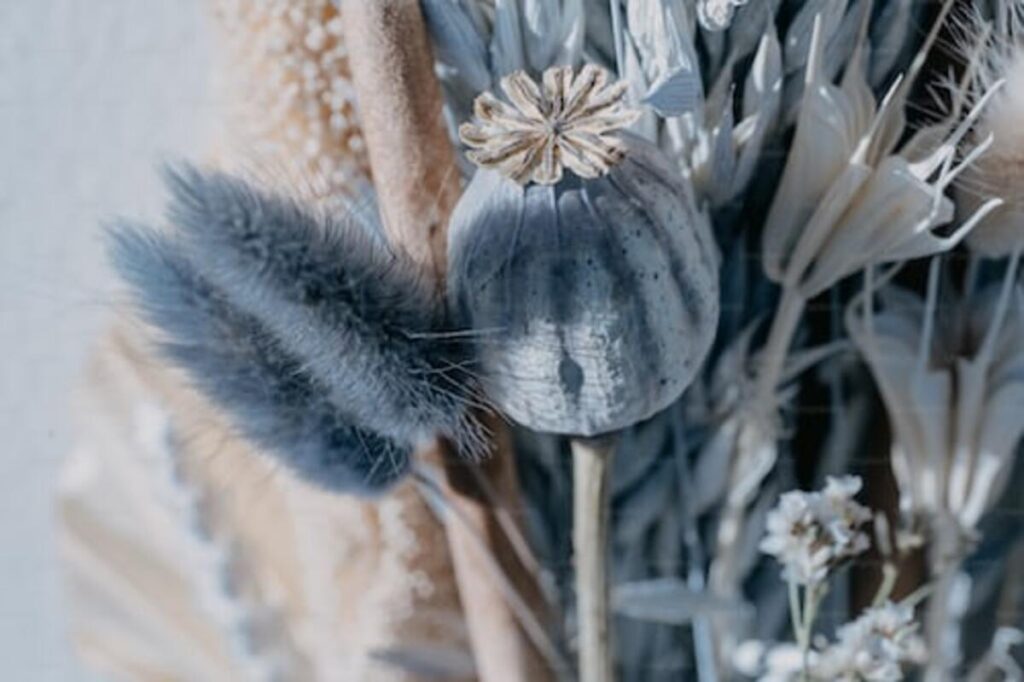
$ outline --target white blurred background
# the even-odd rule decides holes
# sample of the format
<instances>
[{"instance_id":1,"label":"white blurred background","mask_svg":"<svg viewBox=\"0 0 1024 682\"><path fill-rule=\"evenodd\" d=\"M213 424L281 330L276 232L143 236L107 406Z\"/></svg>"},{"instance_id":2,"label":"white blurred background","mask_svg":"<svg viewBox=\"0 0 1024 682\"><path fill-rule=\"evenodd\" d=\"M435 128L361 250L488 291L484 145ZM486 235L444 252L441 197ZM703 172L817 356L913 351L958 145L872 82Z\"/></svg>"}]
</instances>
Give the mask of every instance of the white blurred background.
<instances>
[{"instance_id":1,"label":"white blurred background","mask_svg":"<svg viewBox=\"0 0 1024 682\"><path fill-rule=\"evenodd\" d=\"M113 298L102 251L100 222L115 215L157 219L162 201L154 166L163 159L201 155L209 146L216 102L207 88L210 54L201 0L0 0L0 434L0 679L22 682L94 680L77 662L66 638L66 617L55 545L52 493L60 463L70 447L69 395L110 310Z\"/></svg>"}]
</instances>

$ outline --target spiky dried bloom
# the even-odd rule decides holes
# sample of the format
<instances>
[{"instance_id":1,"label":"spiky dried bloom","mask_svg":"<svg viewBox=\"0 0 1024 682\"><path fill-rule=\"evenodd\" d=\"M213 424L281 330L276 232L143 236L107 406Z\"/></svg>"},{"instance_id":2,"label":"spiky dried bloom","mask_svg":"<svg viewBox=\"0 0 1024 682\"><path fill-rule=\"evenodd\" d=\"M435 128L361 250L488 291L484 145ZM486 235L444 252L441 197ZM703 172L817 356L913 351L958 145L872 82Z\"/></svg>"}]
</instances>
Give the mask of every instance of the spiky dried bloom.
<instances>
[{"instance_id":1,"label":"spiky dried bloom","mask_svg":"<svg viewBox=\"0 0 1024 682\"><path fill-rule=\"evenodd\" d=\"M974 13L961 26L965 54L977 54L968 67L970 81L963 90L954 90L954 98L976 99L995 89L990 101L971 133L972 142L992 138L993 146L965 171L957 184L959 208L966 213L992 197L1002 198L1003 204L987 215L967 237L967 244L974 250L988 257L1006 256L1024 246L1024 201L1019 192L1024 183L1024 127L1019 123L1024 115L1024 0L1009 0L999 4L998 14L991 23Z\"/></svg>"},{"instance_id":2,"label":"spiky dried bloom","mask_svg":"<svg viewBox=\"0 0 1024 682\"><path fill-rule=\"evenodd\" d=\"M544 186L559 183L566 168L584 178L595 178L606 174L626 154L626 144L614 133L638 120L639 112L624 105L627 82L610 83L609 73L595 65L587 64L574 76L572 67L554 67L545 71L540 85L522 70L501 79L501 88L512 104L503 102L490 92L483 92L474 103L476 122L463 124L459 131L461 140L473 149L467 156L478 166L495 169L519 184L536 183Z\"/></svg>"},{"instance_id":3,"label":"spiky dried bloom","mask_svg":"<svg viewBox=\"0 0 1024 682\"><path fill-rule=\"evenodd\" d=\"M1001 290L993 285L970 299L952 301L946 307L947 315L935 319L938 295L933 285L927 301L897 286L885 289L880 294L882 308L877 314L867 302L852 305L847 314L847 328L873 375L887 409L894 434L892 466L900 492L900 502L905 514L940 520L950 532L957 531L963 541L974 535L979 520L996 502L1008 482L1006 472L1024 432L1018 413L1024 397L1024 381L1019 370L1024 356L1024 326L1020 291L1014 284L1015 267L1010 269Z\"/></svg>"},{"instance_id":4,"label":"spiky dried bloom","mask_svg":"<svg viewBox=\"0 0 1024 682\"><path fill-rule=\"evenodd\" d=\"M820 17L815 24L806 72L806 87L790 152L762 234L763 262L767 277L810 298L823 292L845 277L867 267L929 256L949 250L1000 203L996 198L983 202L949 233L944 229L955 217L955 205L945 193L959 175L976 162L992 143L991 136L957 150L997 90L993 88L978 98L963 117L957 112L903 140L907 122L903 109L940 22L936 24L918 57L879 101L869 88L862 67L863 35L838 87L831 84L822 67L825 47Z\"/></svg>"}]
</instances>

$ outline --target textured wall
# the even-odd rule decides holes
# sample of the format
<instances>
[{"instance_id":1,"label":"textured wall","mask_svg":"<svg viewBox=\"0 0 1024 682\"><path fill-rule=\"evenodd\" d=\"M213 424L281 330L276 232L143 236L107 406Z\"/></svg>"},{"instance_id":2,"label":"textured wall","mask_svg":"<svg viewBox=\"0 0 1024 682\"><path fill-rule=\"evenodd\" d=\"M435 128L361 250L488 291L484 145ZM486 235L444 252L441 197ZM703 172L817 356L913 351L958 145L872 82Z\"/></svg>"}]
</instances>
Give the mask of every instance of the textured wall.
<instances>
[{"instance_id":1,"label":"textured wall","mask_svg":"<svg viewBox=\"0 0 1024 682\"><path fill-rule=\"evenodd\" d=\"M209 50L200 0L1 0L0 5L0 427L0 585L0 657L3 679L33 681L92 679L78 667L65 641L60 576L55 560L51 495L59 463L69 447L68 399L83 362L114 301L100 248L100 221L113 215L151 218L159 215L160 197L154 166L160 159L199 154L210 145L209 122L218 103L206 91Z\"/></svg>"}]
</instances>

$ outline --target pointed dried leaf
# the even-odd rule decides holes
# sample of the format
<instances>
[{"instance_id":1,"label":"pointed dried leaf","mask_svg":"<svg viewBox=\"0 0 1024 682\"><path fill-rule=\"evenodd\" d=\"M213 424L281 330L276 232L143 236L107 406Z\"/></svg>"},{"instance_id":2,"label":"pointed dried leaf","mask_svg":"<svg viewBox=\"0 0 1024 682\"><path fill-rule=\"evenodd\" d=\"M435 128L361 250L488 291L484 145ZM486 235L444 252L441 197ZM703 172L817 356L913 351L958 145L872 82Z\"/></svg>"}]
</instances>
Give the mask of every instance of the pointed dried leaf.
<instances>
[{"instance_id":1,"label":"pointed dried leaf","mask_svg":"<svg viewBox=\"0 0 1024 682\"><path fill-rule=\"evenodd\" d=\"M700 592L692 590L682 581L673 577L653 580L626 583L615 586L612 593L612 607L619 614L635 619L672 625L684 625L692 621L694 617L719 612L730 612L742 607L738 602L713 595L709 592Z\"/></svg>"}]
</instances>

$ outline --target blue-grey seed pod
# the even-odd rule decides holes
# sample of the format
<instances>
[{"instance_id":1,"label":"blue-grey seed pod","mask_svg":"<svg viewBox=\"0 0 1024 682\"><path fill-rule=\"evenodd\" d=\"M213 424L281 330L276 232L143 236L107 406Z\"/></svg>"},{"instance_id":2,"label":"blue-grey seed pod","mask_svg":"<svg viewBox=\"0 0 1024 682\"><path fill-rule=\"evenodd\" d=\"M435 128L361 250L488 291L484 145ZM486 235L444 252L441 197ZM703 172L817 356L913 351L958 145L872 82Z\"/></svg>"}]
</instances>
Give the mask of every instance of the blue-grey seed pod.
<instances>
[{"instance_id":1,"label":"blue-grey seed pod","mask_svg":"<svg viewBox=\"0 0 1024 682\"><path fill-rule=\"evenodd\" d=\"M490 400L511 418L535 430L589 436L629 426L670 405L690 383L712 344L719 314L718 257L705 214L698 210L690 185L654 145L638 137L622 133L615 139L616 159L594 178L559 171L553 183L538 179L523 186L502 167L478 169L455 210L449 226L449 302L458 324L474 331L482 383Z\"/></svg>"}]
</instances>

